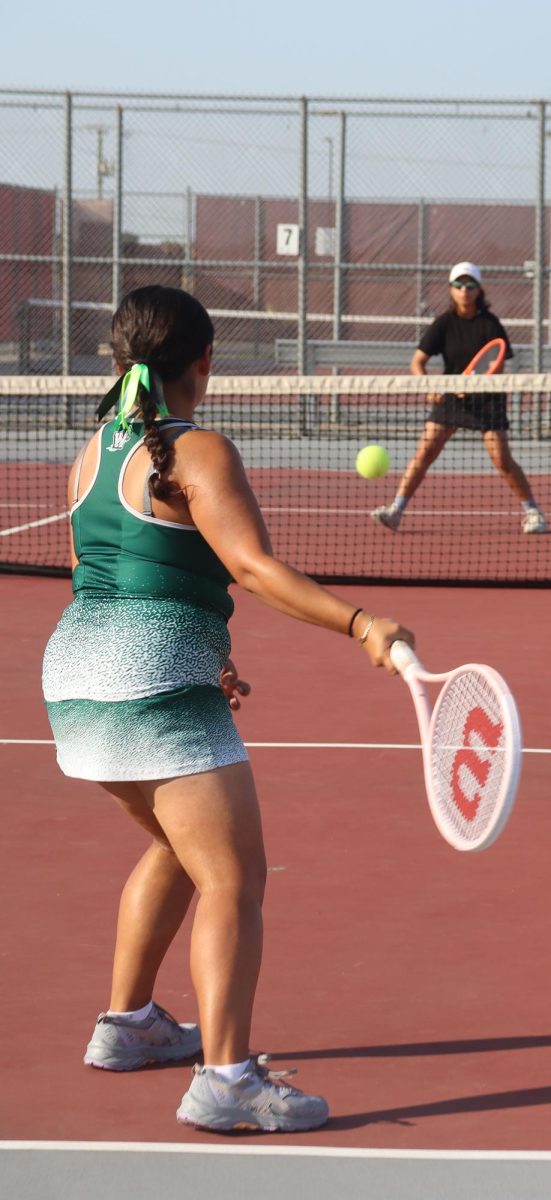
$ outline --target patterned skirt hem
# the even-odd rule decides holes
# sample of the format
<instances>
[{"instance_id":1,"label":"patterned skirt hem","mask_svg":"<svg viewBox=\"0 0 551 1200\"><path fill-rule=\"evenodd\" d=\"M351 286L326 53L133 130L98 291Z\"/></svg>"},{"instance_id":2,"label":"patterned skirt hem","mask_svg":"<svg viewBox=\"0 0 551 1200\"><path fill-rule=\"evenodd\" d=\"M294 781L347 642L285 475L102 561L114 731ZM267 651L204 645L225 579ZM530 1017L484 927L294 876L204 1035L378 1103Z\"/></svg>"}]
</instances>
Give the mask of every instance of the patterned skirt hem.
<instances>
[{"instance_id":1,"label":"patterned skirt hem","mask_svg":"<svg viewBox=\"0 0 551 1200\"><path fill-rule=\"evenodd\" d=\"M62 772L70 777L99 782L142 781L198 774L249 759L234 722L228 702L220 688L208 685L186 688L129 701L100 701L77 700L48 703L47 708L57 749L57 759Z\"/></svg>"}]
</instances>

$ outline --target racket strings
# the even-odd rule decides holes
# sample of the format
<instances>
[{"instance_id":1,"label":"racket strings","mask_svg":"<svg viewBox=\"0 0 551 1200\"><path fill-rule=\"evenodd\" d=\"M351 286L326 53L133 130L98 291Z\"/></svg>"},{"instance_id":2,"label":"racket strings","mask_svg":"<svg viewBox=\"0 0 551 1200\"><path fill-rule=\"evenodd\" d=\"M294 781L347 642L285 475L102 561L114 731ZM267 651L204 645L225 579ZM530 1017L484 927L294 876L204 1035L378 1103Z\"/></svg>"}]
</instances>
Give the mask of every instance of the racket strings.
<instances>
[{"instance_id":1,"label":"racket strings","mask_svg":"<svg viewBox=\"0 0 551 1200\"><path fill-rule=\"evenodd\" d=\"M435 709L431 733L431 764L435 797L443 820L463 842L475 842L483 837L493 820L507 781L506 739L504 714L499 694L486 675L470 669L452 679L444 688Z\"/></svg>"}]
</instances>

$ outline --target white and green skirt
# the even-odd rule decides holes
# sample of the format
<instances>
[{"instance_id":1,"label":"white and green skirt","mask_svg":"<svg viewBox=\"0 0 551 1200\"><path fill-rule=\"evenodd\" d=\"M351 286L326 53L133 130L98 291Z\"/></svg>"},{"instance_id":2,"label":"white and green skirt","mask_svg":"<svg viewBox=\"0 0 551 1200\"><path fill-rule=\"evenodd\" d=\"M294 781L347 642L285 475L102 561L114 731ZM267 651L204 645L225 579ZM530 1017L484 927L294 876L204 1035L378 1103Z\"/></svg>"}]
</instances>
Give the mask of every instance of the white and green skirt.
<instances>
[{"instance_id":1,"label":"white and green skirt","mask_svg":"<svg viewBox=\"0 0 551 1200\"><path fill-rule=\"evenodd\" d=\"M248 759L218 678L230 651L230 639L223 616L181 601L102 597L79 594L61 618L47 646L43 666L43 690L61 769L68 776L102 782L135 781L199 773Z\"/></svg>"}]
</instances>

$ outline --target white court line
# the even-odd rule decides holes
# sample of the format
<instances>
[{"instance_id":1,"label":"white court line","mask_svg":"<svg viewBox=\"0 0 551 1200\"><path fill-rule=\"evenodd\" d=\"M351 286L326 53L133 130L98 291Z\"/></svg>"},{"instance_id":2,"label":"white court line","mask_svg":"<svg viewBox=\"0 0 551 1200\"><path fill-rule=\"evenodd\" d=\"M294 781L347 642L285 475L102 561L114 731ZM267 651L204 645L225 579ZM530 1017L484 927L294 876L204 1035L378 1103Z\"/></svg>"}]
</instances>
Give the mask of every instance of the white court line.
<instances>
[{"instance_id":1,"label":"white court line","mask_svg":"<svg viewBox=\"0 0 551 1200\"><path fill-rule=\"evenodd\" d=\"M318 749L327 749L396 750L421 750L421 745L417 743L352 743L310 742L244 742L245 748ZM0 745L55 745L53 739L30 739L0 738ZM551 748L534 748L522 747L522 754L551 754Z\"/></svg>"},{"instance_id":2,"label":"white court line","mask_svg":"<svg viewBox=\"0 0 551 1200\"><path fill-rule=\"evenodd\" d=\"M378 1159L484 1161L551 1161L551 1151L493 1150L469 1150L395 1149L309 1146L303 1147L284 1146L280 1147L221 1146L192 1143L185 1144L179 1143L54 1141L0 1141L0 1150L28 1150L115 1152L197 1154L250 1155L270 1156L274 1155L338 1157Z\"/></svg>"},{"instance_id":3,"label":"white court line","mask_svg":"<svg viewBox=\"0 0 551 1200\"><path fill-rule=\"evenodd\" d=\"M5 529L0 531L0 536L6 536L33 528L62 520L70 515L68 511L67 511L49 517L40 519L21 525Z\"/></svg>"},{"instance_id":4,"label":"white court line","mask_svg":"<svg viewBox=\"0 0 551 1200\"><path fill-rule=\"evenodd\" d=\"M326 515L330 514L363 515L370 513L370 507L354 508L340 506L336 507L318 506L278 506L262 504L262 511L269 513L297 513ZM465 516L474 517L481 516L510 517L519 515L519 510L468 510L456 508L452 510L415 508L408 510L408 516ZM0 502L0 509L29 507L35 509L48 508L48 504L20 501L16 502ZM68 515L67 512L48 518L54 521Z\"/></svg>"},{"instance_id":5,"label":"white court line","mask_svg":"<svg viewBox=\"0 0 551 1200\"><path fill-rule=\"evenodd\" d=\"M262 511L267 513L292 514L347 515L369 515L372 509L368 508L320 507L290 506L278 507L261 504ZM408 517L443 516L453 517L458 516L477 517L481 516L496 517L515 517L523 515L520 510L464 510L458 509L448 510L436 509L422 510L418 508L414 510L408 508Z\"/></svg>"}]
</instances>

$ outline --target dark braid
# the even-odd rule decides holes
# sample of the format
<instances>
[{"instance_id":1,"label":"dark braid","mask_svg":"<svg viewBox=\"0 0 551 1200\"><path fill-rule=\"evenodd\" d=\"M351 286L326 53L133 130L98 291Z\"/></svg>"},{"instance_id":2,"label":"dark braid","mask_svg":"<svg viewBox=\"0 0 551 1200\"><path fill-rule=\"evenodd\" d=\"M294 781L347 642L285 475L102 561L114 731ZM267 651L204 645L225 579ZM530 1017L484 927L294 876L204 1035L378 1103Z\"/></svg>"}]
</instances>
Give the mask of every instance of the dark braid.
<instances>
[{"instance_id":1,"label":"dark braid","mask_svg":"<svg viewBox=\"0 0 551 1200\"><path fill-rule=\"evenodd\" d=\"M144 443L150 454L155 471L149 480L149 490L151 495L158 500L164 500L170 498L176 490L174 485L164 477L172 465L174 457L174 446L172 442L167 445L163 438L159 423L155 420L157 411L154 399L143 389L141 407L144 425L146 432Z\"/></svg>"},{"instance_id":2,"label":"dark braid","mask_svg":"<svg viewBox=\"0 0 551 1200\"><path fill-rule=\"evenodd\" d=\"M135 362L145 363L158 374L163 383L179 379L190 365L201 357L214 340L214 327L206 310L196 298L183 290L157 285L151 285L131 291L124 299L113 317L111 343L115 360L119 368L127 372ZM167 499L173 492L173 487L164 476L169 472L174 456L173 446L165 444L159 424L155 420L157 413L154 399L143 387L140 391L140 406L146 431L145 444L150 454L155 470L149 485L151 494L158 499Z\"/></svg>"}]
</instances>

